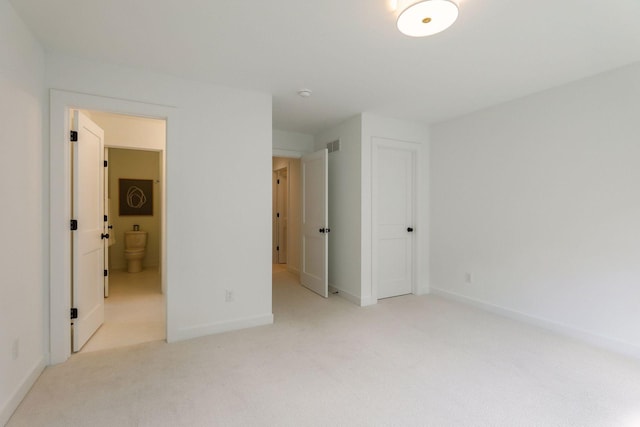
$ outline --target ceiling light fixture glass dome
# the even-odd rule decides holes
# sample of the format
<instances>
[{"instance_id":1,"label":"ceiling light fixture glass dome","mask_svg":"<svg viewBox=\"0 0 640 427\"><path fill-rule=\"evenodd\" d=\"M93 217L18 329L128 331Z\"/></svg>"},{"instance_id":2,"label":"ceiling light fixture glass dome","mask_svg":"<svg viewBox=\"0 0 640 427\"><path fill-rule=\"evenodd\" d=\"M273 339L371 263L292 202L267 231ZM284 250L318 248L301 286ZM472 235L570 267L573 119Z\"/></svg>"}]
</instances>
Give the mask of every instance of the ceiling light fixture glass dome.
<instances>
[{"instance_id":1,"label":"ceiling light fixture glass dome","mask_svg":"<svg viewBox=\"0 0 640 427\"><path fill-rule=\"evenodd\" d=\"M397 19L397 26L400 32L408 36L415 37L420 37L432 35L440 32L450 27L456 20L458 16L458 8L456 4L449 0L426 0L424 1L414 2L403 8Z\"/></svg>"}]
</instances>

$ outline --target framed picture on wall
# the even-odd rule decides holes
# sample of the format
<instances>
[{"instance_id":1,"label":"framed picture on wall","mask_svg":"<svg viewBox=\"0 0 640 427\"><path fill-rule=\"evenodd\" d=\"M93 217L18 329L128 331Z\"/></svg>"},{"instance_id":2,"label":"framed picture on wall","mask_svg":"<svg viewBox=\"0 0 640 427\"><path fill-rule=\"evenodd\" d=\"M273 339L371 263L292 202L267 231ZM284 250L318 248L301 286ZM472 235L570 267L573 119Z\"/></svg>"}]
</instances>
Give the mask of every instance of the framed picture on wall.
<instances>
[{"instance_id":1,"label":"framed picture on wall","mask_svg":"<svg viewBox=\"0 0 640 427\"><path fill-rule=\"evenodd\" d=\"M140 215L153 216L153 180L131 179L121 179L119 181L119 213L121 216L130 215Z\"/></svg>"}]
</instances>

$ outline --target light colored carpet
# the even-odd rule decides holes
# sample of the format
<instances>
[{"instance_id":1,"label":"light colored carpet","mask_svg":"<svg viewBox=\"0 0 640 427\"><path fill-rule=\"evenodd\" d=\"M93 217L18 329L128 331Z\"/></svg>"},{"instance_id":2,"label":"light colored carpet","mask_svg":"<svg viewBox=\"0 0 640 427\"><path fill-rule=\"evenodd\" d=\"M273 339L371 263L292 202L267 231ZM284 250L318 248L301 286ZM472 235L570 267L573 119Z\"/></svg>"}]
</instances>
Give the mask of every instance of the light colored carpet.
<instances>
[{"instance_id":1,"label":"light colored carpet","mask_svg":"<svg viewBox=\"0 0 640 427\"><path fill-rule=\"evenodd\" d=\"M122 270L110 270L110 288L109 297L105 299L105 322L84 346L81 350L82 353L133 345L146 342L166 339L165 312L164 296L161 292L161 277L157 268L146 268L138 273L128 273Z\"/></svg>"},{"instance_id":2,"label":"light colored carpet","mask_svg":"<svg viewBox=\"0 0 640 427\"><path fill-rule=\"evenodd\" d=\"M169 345L156 342L130 347L75 355L65 364L47 368L9 422L9 426L424 426L590 426L632 427L640 424L640 362L577 342L539 329L434 296L407 296L384 300L374 307L360 308L335 295L325 300L297 285L288 272L274 272L274 325L205 337Z\"/></svg>"}]
</instances>

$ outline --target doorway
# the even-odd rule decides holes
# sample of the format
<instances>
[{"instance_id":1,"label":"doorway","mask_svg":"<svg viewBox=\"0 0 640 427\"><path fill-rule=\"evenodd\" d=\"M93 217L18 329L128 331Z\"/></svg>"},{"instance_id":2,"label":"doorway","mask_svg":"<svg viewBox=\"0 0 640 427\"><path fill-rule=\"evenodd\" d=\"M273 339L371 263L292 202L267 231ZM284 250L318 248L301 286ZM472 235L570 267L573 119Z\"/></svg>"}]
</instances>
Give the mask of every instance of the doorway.
<instances>
[{"instance_id":1,"label":"doorway","mask_svg":"<svg viewBox=\"0 0 640 427\"><path fill-rule=\"evenodd\" d=\"M96 112L89 112L94 120L105 128L105 157L108 162L108 173L105 180L107 214L109 221L109 238L105 268L108 272L108 289L105 285L104 322L79 352L88 352L166 339L164 295L161 288L160 245L162 238L161 222L163 213L160 208L163 185L161 171L161 151L110 147L110 130L137 134L139 138L163 138L162 129L165 125L164 121L126 117ZM122 198L128 182L149 182L151 190L144 198L150 209L143 215L133 215L127 210L121 211ZM145 243L140 263L141 271L131 271L133 265L127 258L127 237L134 229L143 234Z\"/></svg>"},{"instance_id":2,"label":"doorway","mask_svg":"<svg viewBox=\"0 0 640 427\"><path fill-rule=\"evenodd\" d=\"M71 301L71 244L69 222L71 215L71 159L69 139L70 131L70 113L72 109L84 109L94 111L106 111L133 117L142 117L157 118L173 125L166 127L165 146L158 148L162 153L162 175L166 177L166 146L178 138L179 117L177 108L53 89L50 93L50 136L49 177L50 192L49 219L49 304L48 308L50 364L63 363L71 354L71 337L69 332ZM162 219L161 263L160 267L163 293L169 295L171 287L166 274L166 238L167 222L165 214ZM167 309L169 296L165 299L167 341L171 340L170 313ZM166 212L166 186L163 187L162 212Z\"/></svg>"},{"instance_id":3,"label":"doorway","mask_svg":"<svg viewBox=\"0 0 640 427\"><path fill-rule=\"evenodd\" d=\"M277 270L285 270L299 277L300 271L300 225L301 211L300 158L272 157L272 235L272 263Z\"/></svg>"},{"instance_id":4,"label":"doorway","mask_svg":"<svg viewBox=\"0 0 640 427\"><path fill-rule=\"evenodd\" d=\"M287 249L288 245L287 238L288 234L287 230L288 226L288 195L289 191L288 182L288 167L274 171L274 187L273 191L274 199L273 208L274 206L273 219L273 241L274 253L273 264L287 264Z\"/></svg>"},{"instance_id":5,"label":"doorway","mask_svg":"<svg viewBox=\"0 0 640 427\"><path fill-rule=\"evenodd\" d=\"M272 193L273 267L274 272L282 270L281 255L278 244L286 233L286 254L287 270L295 275L302 285L324 297L328 298L328 265L327 248L329 228L328 223L328 188L327 184L328 152L326 148L297 158L284 158L274 157L272 171L273 189ZM281 216L279 200L286 200L286 224L279 221ZM285 175L287 180L279 180Z\"/></svg>"}]
</instances>

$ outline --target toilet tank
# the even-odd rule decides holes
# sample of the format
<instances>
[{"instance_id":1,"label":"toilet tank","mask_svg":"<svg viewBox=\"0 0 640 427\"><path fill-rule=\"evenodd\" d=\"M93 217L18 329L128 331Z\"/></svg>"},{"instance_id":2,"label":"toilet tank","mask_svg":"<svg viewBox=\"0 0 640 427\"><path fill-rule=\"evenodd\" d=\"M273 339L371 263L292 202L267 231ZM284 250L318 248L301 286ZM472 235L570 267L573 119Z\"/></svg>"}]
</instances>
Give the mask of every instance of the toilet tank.
<instances>
[{"instance_id":1,"label":"toilet tank","mask_svg":"<svg viewBox=\"0 0 640 427\"><path fill-rule=\"evenodd\" d=\"M143 249L146 247L147 239L147 231L125 231L125 249Z\"/></svg>"}]
</instances>

